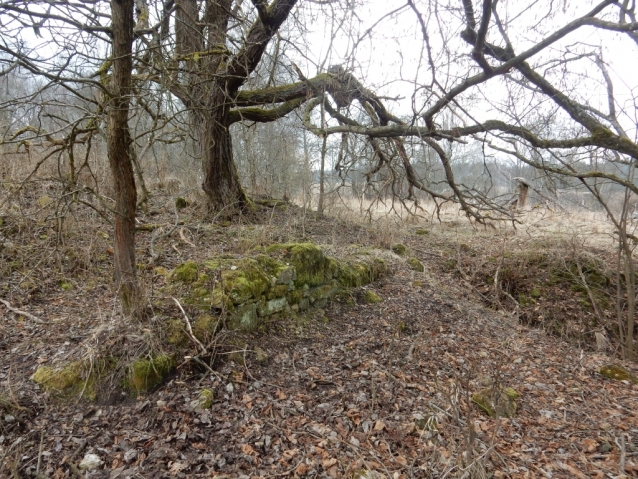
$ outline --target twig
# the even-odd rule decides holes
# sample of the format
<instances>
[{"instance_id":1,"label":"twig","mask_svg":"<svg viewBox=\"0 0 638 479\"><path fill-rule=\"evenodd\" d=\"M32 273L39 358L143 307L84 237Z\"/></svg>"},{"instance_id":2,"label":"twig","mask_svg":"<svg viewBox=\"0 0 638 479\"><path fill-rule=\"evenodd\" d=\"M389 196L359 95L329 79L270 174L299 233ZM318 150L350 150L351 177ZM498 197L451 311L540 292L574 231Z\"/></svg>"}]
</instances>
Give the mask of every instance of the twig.
<instances>
[{"instance_id":1,"label":"twig","mask_svg":"<svg viewBox=\"0 0 638 479\"><path fill-rule=\"evenodd\" d=\"M288 470L282 473L273 474L265 476L263 477L276 477L285 476L289 475L294 472L305 459L305 457L303 457L295 466Z\"/></svg>"},{"instance_id":2,"label":"twig","mask_svg":"<svg viewBox=\"0 0 638 479\"><path fill-rule=\"evenodd\" d=\"M173 201L173 205L175 217L175 221L173 225L169 231L163 234L162 235L163 229L160 229L153 231L149 247L151 256L150 264L154 264L159 258L159 253L156 252L154 248L155 243L158 239L162 237L166 237L170 236L180 223L179 216L176 204L176 201Z\"/></svg>"},{"instance_id":3,"label":"twig","mask_svg":"<svg viewBox=\"0 0 638 479\"><path fill-rule=\"evenodd\" d=\"M207 353L207 350L201 342L194 336L190 322L188 317L185 311L177 299L173 297L173 299L183 314L189 335L192 341L198 345L202 352L205 354Z\"/></svg>"},{"instance_id":4,"label":"twig","mask_svg":"<svg viewBox=\"0 0 638 479\"><path fill-rule=\"evenodd\" d=\"M413 355L415 347L415 346L416 345L412 344L409 349L406 359L408 362L412 360L413 359Z\"/></svg>"},{"instance_id":5,"label":"twig","mask_svg":"<svg viewBox=\"0 0 638 479\"><path fill-rule=\"evenodd\" d=\"M73 462L76 456L87 446L88 440L85 438L74 452L66 461L72 473L80 479L84 479L84 477L77 467Z\"/></svg>"},{"instance_id":6,"label":"twig","mask_svg":"<svg viewBox=\"0 0 638 479\"><path fill-rule=\"evenodd\" d=\"M626 450L625 437L624 433L620 433L620 443L617 438L613 439L618 446L620 450L620 454L619 465L620 470L623 474L625 473L626 459Z\"/></svg>"},{"instance_id":7,"label":"twig","mask_svg":"<svg viewBox=\"0 0 638 479\"><path fill-rule=\"evenodd\" d=\"M41 324L47 324L46 322L31 314L27 312L18 309L11 306L11 304L5 300L1 299L0 298L0 302L2 302L5 306L8 309L12 312L16 314L21 315L31 320L36 323Z\"/></svg>"},{"instance_id":8,"label":"twig","mask_svg":"<svg viewBox=\"0 0 638 479\"><path fill-rule=\"evenodd\" d=\"M146 224L141 224L136 226L135 228L136 232L149 232L154 231L163 227L168 223L144 223ZM183 225L185 221L178 221L178 225Z\"/></svg>"},{"instance_id":9,"label":"twig","mask_svg":"<svg viewBox=\"0 0 638 479\"><path fill-rule=\"evenodd\" d=\"M199 364L205 367L212 375L216 375L221 378L222 377L207 364L206 363L196 356L185 356L184 359L189 360L193 360Z\"/></svg>"},{"instance_id":10,"label":"twig","mask_svg":"<svg viewBox=\"0 0 638 479\"><path fill-rule=\"evenodd\" d=\"M188 240L185 236L184 231L184 227L180 228L179 233L180 238L187 244L194 248L196 247L195 244Z\"/></svg>"},{"instance_id":11,"label":"twig","mask_svg":"<svg viewBox=\"0 0 638 479\"><path fill-rule=\"evenodd\" d=\"M41 462L43 449L44 441L44 432L42 429L41 434L41 436L39 450L37 463L36 470L36 474L40 473Z\"/></svg>"}]
</instances>

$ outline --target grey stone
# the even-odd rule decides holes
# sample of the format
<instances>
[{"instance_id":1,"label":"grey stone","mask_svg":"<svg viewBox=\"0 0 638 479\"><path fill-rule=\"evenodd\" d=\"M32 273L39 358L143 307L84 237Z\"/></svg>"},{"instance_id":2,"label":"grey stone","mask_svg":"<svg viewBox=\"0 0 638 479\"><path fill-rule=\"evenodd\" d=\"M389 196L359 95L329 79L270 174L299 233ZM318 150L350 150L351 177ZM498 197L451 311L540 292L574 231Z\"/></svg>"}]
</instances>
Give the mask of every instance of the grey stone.
<instances>
[{"instance_id":1,"label":"grey stone","mask_svg":"<svg viewBox=\"0 0 638 479\"><path fill-rule=\"evenodd\" d=\"M276 298L266 302L261 306L259 308L259 316L268 316L277 312L284 310L288 305L287 299L284 297L280 298Z\"/></svg>"},{"instance_id":2,"label":"grey stone","mask_svg":"<svg viewBox=\"0 0 638 479\"><path fill-rule=\"evenodd\" d=\"M239 306L233 314L232 314L230 323L232 329L239 329L243 331L252 331L256 329L259 324L259 320L257 314L257 307L255 303L248 303L240 307Z\"/></svg>"},{"instance_id":3,"label":"grey stone","mask_svg":"<svg viewBox=\"0 0 638 479\"><path fill-rule=\"evenodd\" d=\"M296 279L296 271L293 266L289 266L280 272L277 278L277 284L288 284L293 283Z\"/></svg>"},{"instance_id":4,"label":"grey stone","mask_svg":"<svg viewBox=\"0 0 638 479\"><path fill-rule=\"evenodd\" d=\"M327 305L328 301L326 298L320 298L313 303L313 307L318 309L323 308Z\"/></svg>"}]
</instances>

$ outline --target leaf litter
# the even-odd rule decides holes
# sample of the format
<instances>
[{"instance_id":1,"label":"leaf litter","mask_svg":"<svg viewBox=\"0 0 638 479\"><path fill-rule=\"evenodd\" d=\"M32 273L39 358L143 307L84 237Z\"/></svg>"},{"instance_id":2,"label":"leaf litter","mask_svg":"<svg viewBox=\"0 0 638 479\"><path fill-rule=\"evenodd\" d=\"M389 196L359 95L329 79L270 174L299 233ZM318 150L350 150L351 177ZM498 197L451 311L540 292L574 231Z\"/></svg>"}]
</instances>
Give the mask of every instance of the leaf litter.
<instances>
[{"instance_id":1,"label":"leaf litter","mask_svg":"<svg viewBox=\"0 0 638 479\"><path fill-rule=\"evenodd\" d=\"M35 316L62 319L45 327L8 314L3 334L1 370L0 472L1 476L66 478L76 476L96 478L228 477L251 478L298 477L337 478L487 477L502 478L614 478L638 476L638 385L605 379L596 372L613 359L517 323L511 315L482 307L463 287L440 271L431 256L422 255L425 273L415 272L397 255L392 273L368 288L384 300L378 303L335 301L323 312L328 321L300 325L284 322L272 326L266 335L245 337L244 361L221 363L214 373L203 375L183 366L176 376L146 396L102 403L55 401L27 379L37 364L72 359L90 318L80 296L49 295L48 302L31 304ZM472 393L488 387L515 389L519 395L513 418L488 417L472 402ZM106 287L90 300L116 310ZM211 408L199 407L202 389L214 391ZM76 466L85 457L93 459L94 468L80 473ZM318 231L318 244L326 230L318 221L307 229ZM84 322L69 323L71 317L86 317ZM623 365L635 373L634 364Z\"/></svg>"}]
</instances>

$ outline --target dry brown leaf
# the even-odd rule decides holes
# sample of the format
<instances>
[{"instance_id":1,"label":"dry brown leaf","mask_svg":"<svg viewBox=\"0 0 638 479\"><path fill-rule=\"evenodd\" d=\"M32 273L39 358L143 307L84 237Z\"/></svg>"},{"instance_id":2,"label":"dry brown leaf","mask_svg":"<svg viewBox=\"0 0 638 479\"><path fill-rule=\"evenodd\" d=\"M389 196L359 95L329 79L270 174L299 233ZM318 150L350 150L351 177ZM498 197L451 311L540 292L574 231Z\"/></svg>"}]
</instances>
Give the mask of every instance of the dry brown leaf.
<instances>
[{"instance_id":1,"label":"dry brown leaf","mask_svg":"<svg viewBox=\"0 0 638 479\"><path fill-rule=\"evenodd\" d=\"M590 438L586 438L581 441L581 442L585 451L589 452L593 452L594 451L598 448L599 444L598 442Z\"/></svg>"},{"instance_id":2,"label":"dry brown leaf","mask_svg":"<svg viewBox=\"0 0 638 479\"><path fill-rule=\"evenodd\" d=\"M295 448L296 449L291 449L284 451L282 455L284 459L288 460L296 456L299 452L299 450Z\"/></svg>"},{"instance_id":3,"label":"dry brown leaf","mask_svg":"<svg viewBox=\"0 0 638 479\"><path fill-rule=\"evenodd\" d=\"M309 468L309 466L303 462L298 465L294 471L295 476L303 476L308 472Z\"/></svg>"},{"instance_id":4,"label":"dry brown leaf","mask_svg":"<svg viewBox=\"0 0 638 479\"><path fill-rule=\"evenodd\" d=\"M329 458L331 459L326 459L322 461L322 466L326 469L330 468L331 467L337 463L337 459L335 458Z\"/></svg>"},{"instance_id":5,"label":"dry brown leaf","mask_svg":"<svg viewBox=\"0 0 638 479\"><path fill-rule=\"evenodd\" d=\"M574 467L566 463L561 462L557 460L557 465L564 470L568 471L569 472L580 479L585 479L586 477L583 473Z\"/></svg>"},{"instance_id":6,"label":"dry brown leaf","mask_svg":"<svg viewBox=\"0 0 638 479\"><path fill-rule=\"evenodd\" d=\"M253 447L248 444L242 444L241 449L244 454L249 455L257 455L257 454Z\"/></svg>"}]
</instances>

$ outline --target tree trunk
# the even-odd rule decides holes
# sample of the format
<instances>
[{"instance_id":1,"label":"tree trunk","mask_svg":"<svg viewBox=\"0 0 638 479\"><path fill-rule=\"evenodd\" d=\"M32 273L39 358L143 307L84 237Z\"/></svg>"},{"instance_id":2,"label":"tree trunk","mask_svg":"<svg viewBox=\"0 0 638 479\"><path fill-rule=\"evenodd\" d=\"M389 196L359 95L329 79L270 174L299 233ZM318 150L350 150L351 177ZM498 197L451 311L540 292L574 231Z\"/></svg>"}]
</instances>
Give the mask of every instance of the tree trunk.
<instances>
[{"instance_id":1,"label":"tree trunk","mask_svg":"<svg viewBox=\"0 0 638 479\"><path fill-rule=\"evenodd\" d=\"M114 245L115 279L125 314L133 312L139 291L137 284L135 265L135 231L136 189L133 168L130 153L131 138L128 123L130 97L131 91L133 22L133 10L134 0L111 0L113 40L113 72L110 86L113 96L108 107L108 136L107 143L109 163L112 175L115 200L115 240Z\"/></svg>"},{"instance_id":2,"label":"tree trunk","mask_svg":"<svg viewBox=\"0 0 638 479\"><path fill-rule=\"evenodd\" d=\"M202 147L202 157L204 173L204 180L202 186L208 198L210 212L224 218L228 218L245 209L250 204L241 185L240 179L233 158L232 141L229 129L222 121L205 121L200 134L200 139Z\"/></svg>"}]
</instances>

